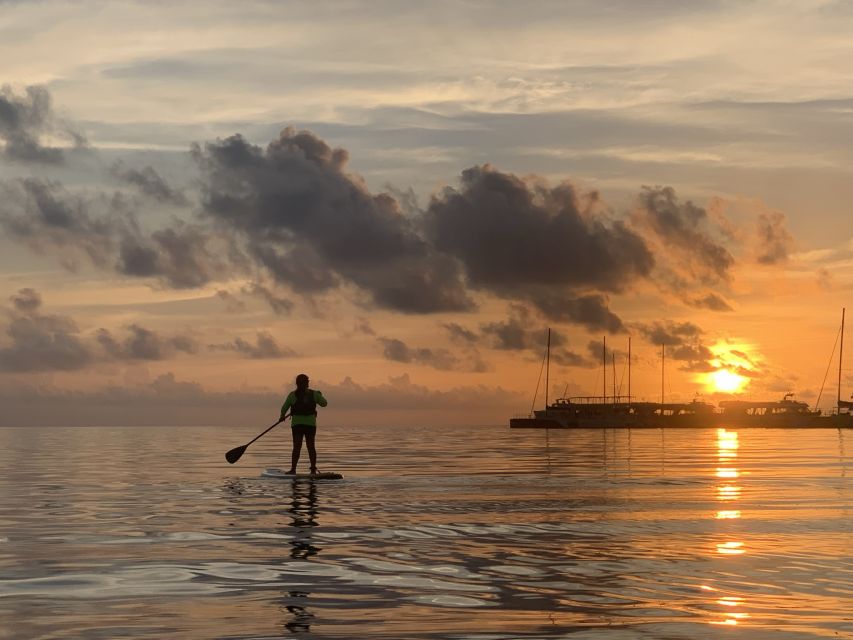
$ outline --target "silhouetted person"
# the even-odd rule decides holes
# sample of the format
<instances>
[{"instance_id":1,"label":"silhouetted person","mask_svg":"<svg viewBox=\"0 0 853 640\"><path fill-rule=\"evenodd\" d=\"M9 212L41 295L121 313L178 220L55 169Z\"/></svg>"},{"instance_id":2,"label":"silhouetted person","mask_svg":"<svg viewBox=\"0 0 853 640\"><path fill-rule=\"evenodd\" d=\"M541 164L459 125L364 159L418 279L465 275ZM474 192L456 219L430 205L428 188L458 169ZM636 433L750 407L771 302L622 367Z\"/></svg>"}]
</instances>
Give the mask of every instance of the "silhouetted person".
<instances>
[{"instance_id":1,"label":"silhouetted person","mask_svg":"<svg viewBox=\"0 0 853 640\"><path fill-rule=\"evenodd\" d=\"M291 409L291 425L293 442L292 461L288 474L295 474L301 451L303 437L305 439L310 459L310 470L312 474L318 473L317 466L317 458L315 445L317 406L325 407L328 403L320 391L309 389L309 377L305 374L299 374L296 378L296 389L289 393L281 409L281 418L283 419L288 410Z\"/></svg>"}]
</instances>

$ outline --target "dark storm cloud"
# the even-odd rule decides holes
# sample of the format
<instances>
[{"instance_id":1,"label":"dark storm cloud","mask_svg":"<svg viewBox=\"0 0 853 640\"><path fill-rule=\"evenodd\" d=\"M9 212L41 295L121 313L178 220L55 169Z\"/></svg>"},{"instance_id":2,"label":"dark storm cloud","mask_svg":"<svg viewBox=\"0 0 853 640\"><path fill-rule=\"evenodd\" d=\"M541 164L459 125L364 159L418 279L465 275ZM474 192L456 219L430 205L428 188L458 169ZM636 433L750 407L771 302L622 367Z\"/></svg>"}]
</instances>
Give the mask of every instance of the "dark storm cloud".
<instances>
[{"instance_id":1,"label":"dark storm cloud","mask_svg":"<svg viewBox=\"0 0 853 640\"><path fill-rule=\"evenodd\" d=\"M41 300L37 292L31 289L22 289L11 297L13 308L8 311L9 321L6 327L7 340L0 342L0 371L13 372L69 371L82 369L93 360L92 355L80 336L79 328L71 318L58 315L42 315L39 311Z\"/></svg>"},{"instance_id":2,"label":"dark storm cloud","mask_svg":"<svg viewBox=\"0 0 853 640\"><path fill-rule=\"evenodd\" d=\"M308 286L321 290L336 286L338 277L353 283L370 294L376 305L404 312L419 313L466 310L472 308L455 261L433 250L418 234L411 220L402 215L397 200L386 194L372 195L360 179L346 172L347 151L332 148L311 133L286 129L264 149L248 143L239 135L195 148L193 153L203 173L203 205L208 216L219 224L238 232L276 279L300 291Z\"/></svg>"},{"instance_id":3,"label":"dark storm cloud","mask_svg":"<svg viewBox=\"0 0 853 640\"><path fill-rule=\"evenodd\" d=\"M793 247L794 243L792 236L785 227L785 216L778 212L759 214L757 222L758 250L758 263L772 265L786 262Z\"/></svg>"},{"instance_id":4,"label":"dark storm cloud","mask_svg":"<svg viewBox=\"0 0 853 640\"><path fill-rule=\"evenodd\" d=\"M684 301L691 307L708 309L714 311L724 312L733 310L732 306L721 296L712 292L700 297L690 298Z\"/></svg>"},{"instance_id":5,"label":"dark storm cloud","mask_svg":"<svg viewBox=\"0 0 853 640\"><path fill-rule=\"evenodd\" d=\"M42 136L55 128L50 95L46 88L38 86L27 87L24 95L16 95L8 84L0 87L0 137L5 143L4 154L8 159L53 164L61 163L64 159L62 149L43 146L40 141Z\"/></svg>"},{"instance_id":6,"label":"dark storm cloud","mask_svg":"<svg viewBox=\"0 0 853 640\"><path fill-rule=\"evenodd\" d=\"M186 196L180 191L170 186L162 176L150 165L139 169L127 167L123 162L117 161L109 168L112 174L123 181L134 186L146 195L160 202L184 206L189 203Z\"/></svg>"},{"instance_id":7,"label":"dark storm cloud","mask_svg":"<svg viewBox=\"0 0 853 640\"><path fill-rule=\"evenodd\" d=\"M608 225L601 219L584 211L573 187L566 182L553 188L538 182L527 182L514 175L501 172L489 165L471 167L462 172L460 189L448 188L432 199L423 219L427 233L437 248L457 258L464 266L471 286L510 298L528 298L541 309L576 321L587 310L583 303L561 305L548 293L556 289L576 288L615 292L624 291L636 280L649 275L654 263L652 255L642 238L618 221Z\"/></svg>"},{"instance_id":8,"label":"dark storm cloud","mask_svg":"<svg viewBox=\"0 0 853 640\"><path fill-rule=\"evenodd\" d=\"M119 360L162 360L173 356L176 352L195 353L199 349L196 343L190 336L182 335L164 337L151 330L134 324L126 328L128 335L122 339L116 339L109 330L102 328L97 331L96 340L111 358Z\"/></svg>"},{"instance_id":9,"label":"dark storm cloud","mask_svg":"<svg viewBox=\"0 0 853 640\"><path fill-rule=\"evenodd\" d=\"M259 331L256 336L255 345L239 336L232 341L222 344L213 344L209 345L210 350L233 351L245 357L253 359L269 359L291 357L298 355L295 351L289 348L282 348L269 332Z\"/></svg>"},{"instance_id":10,"label":"dark storm cloud","mask_svg":"<svg viewBox=\"0 0 853 640\"><path fill-rule=\"evenodd\" d=\"M706 211L689 201L683 203L679 201L675 192L671 187L645 187L639 197L640 207L636 220L659 238L665 251L672 253L676 259L674 263L685 278L711 284L730 279L730 271L734 264L734 258L726 247L715 237L716 233L725 234L721 231L716 230Z\"/></svg>"}]
</instances>

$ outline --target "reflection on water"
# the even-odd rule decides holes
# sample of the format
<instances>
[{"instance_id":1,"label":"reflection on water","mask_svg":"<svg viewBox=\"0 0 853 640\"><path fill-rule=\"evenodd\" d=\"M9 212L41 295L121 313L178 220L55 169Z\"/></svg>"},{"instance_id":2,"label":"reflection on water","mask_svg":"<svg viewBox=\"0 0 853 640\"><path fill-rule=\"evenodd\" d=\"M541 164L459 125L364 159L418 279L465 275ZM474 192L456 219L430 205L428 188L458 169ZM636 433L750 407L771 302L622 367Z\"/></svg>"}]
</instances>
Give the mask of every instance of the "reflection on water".
<instances>
[{"instance_id":1,"label":"reflection on water","mask_svg":"<svg viewBox=\"0 0 853 640\"><path fill-rule=\"evenodd\" d=\"M853 635L848 606L853 595L850 534L851 492L846 472L845 431L595 430L519 433L496 427L466 431L455 429L323 429L318 442L325 467L345 473L344 482L302 482L260 479L260 468L279 465L290 454L286 434L259 444L231 468L221 456L246 434L220 429L0 429L0 638L210 638L353 637L486 639L539 638L835 638ZM393 452L375 445L394 441Z\"/></svg>"},{"instance_id":2,"label":"reflection on water","mask_svg":"<svg viewBox=\"0 0 853 640\"><path fill-rule=\"evenodd\" d=\"M740 477L740 472L736 466L739 447L738 432L721 428L717 430L717 449L718 465L715 476L725 482L729 482ZM715 603L723 608L719 612L721 619L710 619L711 624L737 625L750 616L741 609L745 599L737 594L716 598ZM728 484L723 484L716 487L717 500L726 501L726 509L716 511L715 518L723 521L740 520L743 512L733 508L733 501L740 500L742 496L741 487ZM734 525L739 523L731 523L733 531L722 531L725 541L716 543L716 553L725 556L739 556L747 552L743 541L727 539L737 534Z\"/></svg>"},{"instance_id":3,"label":"reflection on water","mask_svg":"<svg viewBox=\"0 0 853 640\"><path fill-rule=\"evenodd\" d=\"M297 560L305 560L317 554L321 548L314 545L311 534L312 528L318 527L317 514L317 482L308 482L290 481L291 498L290 507L287 511L291 518L292 535L290 557ZM308 599L311 591L290 590L284 608L291 617L285 624L285 628L292 633L308 632L314 615L308 610Z\"/></svg>"}]
</instances>

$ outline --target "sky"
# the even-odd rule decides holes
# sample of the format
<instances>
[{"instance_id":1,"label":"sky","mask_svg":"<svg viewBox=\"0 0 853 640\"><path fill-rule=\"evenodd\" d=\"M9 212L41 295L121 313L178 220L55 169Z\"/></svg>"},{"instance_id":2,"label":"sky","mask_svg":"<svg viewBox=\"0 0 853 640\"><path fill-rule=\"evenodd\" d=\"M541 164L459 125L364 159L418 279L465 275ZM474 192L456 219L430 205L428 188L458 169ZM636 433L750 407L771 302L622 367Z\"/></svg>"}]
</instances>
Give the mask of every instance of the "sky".
<instances>
[{"instance_id":1,"label":"sky","mask_svg":"<svg viewBox=\"0 0 853 640\"><path fill-rule=\"evenodd\" d=\"M501 424L546 402L542 355L551 329L548 397L628 394L628 339L632 398L650 400L780 399L786 392L828 411L837 399L840 314L853 300L853 9L847 1L690 2L665 0L360 2L25 2L0 0L0 400L0 425L264 425L273 421L296 374L305 372L330 401L321 420L340 425ZM853 393L853 365L842 359L842 398Z\"/></svg>"}]
</instances>

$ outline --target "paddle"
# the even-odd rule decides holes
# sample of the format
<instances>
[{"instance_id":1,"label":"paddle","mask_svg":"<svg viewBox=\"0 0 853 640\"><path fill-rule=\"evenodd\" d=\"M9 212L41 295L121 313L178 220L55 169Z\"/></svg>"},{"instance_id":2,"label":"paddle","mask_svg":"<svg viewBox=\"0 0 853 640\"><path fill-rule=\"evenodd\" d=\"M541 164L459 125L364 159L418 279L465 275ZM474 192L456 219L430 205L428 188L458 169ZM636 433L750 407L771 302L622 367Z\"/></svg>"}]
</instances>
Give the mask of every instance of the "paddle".
<instances>
[{"instance_id":1,"label":"paddle","mask_svg":"<svg viewBox=\"0 0 853 640\"><path fill-rule=\"evenodd\" d=\"M249 445L250 445L275 427L286 419L291 414L287 414L246 444L229 450L225 455L225 457L228 463L233 464L239 460Z\"/></svg>"}]
</instances>

